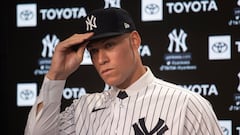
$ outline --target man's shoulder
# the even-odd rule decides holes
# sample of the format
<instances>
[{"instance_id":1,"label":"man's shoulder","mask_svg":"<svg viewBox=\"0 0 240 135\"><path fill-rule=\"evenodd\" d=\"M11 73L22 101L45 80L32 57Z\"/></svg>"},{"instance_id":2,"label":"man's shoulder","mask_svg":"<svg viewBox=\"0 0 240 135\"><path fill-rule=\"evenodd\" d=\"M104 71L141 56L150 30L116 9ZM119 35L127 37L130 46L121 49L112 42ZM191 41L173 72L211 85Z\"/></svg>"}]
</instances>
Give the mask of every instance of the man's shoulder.
<instances>
[{"instance_id":1,"label":"man's shoulder","mask_svg":"<svg viewBox=\"0 0 240 135\"><path fill-rule=\"evenodd\" d=\"M168 81L158 78L155 78L154 82L152 82L156 85L157 85L171 89L173 89L186 90L186 89L175 83Z\"/></svg>"},{"instance_id":2,"label":"man's shoulder","mask_svg":"<svg viewBox=\"0 0 240 135\"><path fill-rule=\"evenodd\" d=\"M154 81L154 84L157 85L163 90L171 91L175 93L180 93L183 95L181 96L186 96L188 98L204 98L201 95L195 92L189 90L189 89L182 87L182 86L172 82L163 80L158 78L157 77Z\"/></svg>"}]
</instances>

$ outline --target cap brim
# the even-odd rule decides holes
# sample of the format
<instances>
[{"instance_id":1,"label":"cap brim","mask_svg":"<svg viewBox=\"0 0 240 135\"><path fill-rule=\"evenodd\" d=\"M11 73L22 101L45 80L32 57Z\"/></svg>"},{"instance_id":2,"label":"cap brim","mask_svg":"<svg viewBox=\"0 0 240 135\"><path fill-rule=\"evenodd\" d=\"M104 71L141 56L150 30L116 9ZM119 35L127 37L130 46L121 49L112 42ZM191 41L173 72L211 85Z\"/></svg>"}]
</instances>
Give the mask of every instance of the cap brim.
<instances>
[{"instance_id":1,"label":"cap brim","mask_svg":"<svg viewBox=\"0 0 240 135\"><path fill-rule=\"evenodd\" d=\"M106 33L98 35L94 35L89 39L88 40L88 41L99 40L104 38L108 38L121 35L125 33L123 32L109 32L111 33Z\"/></svg>"},{"instance_id":2,"label":"cap brim","mask_svg":"<svg viewBox=\"0 0 240 135\"><path fill-rule=\"evenodd\" d=\"M94 35L90 38L84 41L83 43L79 44L73 46L72 49L76 51L76 49L77 51L79 47L86 42L94 42L94 41L106 38L110 38L115 36L119 36L125 33L123 32L109 32L111 33L106 33L99 35Z\"/></svg>"}]
</instances>

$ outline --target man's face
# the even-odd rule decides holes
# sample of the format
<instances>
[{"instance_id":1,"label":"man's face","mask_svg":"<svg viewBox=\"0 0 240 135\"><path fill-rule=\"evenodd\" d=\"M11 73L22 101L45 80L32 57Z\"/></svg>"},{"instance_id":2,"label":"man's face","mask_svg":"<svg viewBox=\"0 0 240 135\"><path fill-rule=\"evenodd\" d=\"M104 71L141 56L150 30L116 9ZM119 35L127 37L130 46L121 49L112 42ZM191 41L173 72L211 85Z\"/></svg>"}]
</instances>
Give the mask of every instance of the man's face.
<instances>
[{"instance_id":1,"label":"man's face","mask_svg":"<svg viewBox=\"0 0 240 135\"><path fill-rule=\"evenodd\" d=\"M92 61L96 69L103 80L108 84L114 86L121 87L121 85L130 85L127 81L131 81L136 67L138 49L139 48L134 45L133 44L132 35L131 33L127 33L116 37L109 38L94 42L89 44L87 48L91 55Z\"/></svg>"}]
</instances>

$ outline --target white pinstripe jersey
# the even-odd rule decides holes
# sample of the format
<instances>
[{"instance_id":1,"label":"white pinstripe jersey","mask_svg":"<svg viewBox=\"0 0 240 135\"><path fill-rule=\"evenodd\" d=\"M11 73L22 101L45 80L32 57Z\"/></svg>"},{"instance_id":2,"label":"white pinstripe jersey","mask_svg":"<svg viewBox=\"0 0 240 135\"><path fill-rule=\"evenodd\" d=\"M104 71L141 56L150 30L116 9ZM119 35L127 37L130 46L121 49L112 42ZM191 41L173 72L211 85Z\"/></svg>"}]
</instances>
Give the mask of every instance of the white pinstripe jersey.
<instances>
[{"instance_id":1,"label":"white pinstripe jersey","mask_svg":"<svg viewBox=\"0 0 240 135\"><path fill-rule=\"evenodd\" d=\"M110 90L102 93L91 94L83 96L79 99L74 101L74 103L63 112L60 122L60 129L63 134L92 135L171 135L220 135L222 134L216 117L208 101L203 98L199 95L159 79L155 78L149 68L148 69L147 73L143 75L140 79L125 90L129 96L123 100L116 97L117 94L120 90L114 87Z\"/></svg>"}]
</instances>

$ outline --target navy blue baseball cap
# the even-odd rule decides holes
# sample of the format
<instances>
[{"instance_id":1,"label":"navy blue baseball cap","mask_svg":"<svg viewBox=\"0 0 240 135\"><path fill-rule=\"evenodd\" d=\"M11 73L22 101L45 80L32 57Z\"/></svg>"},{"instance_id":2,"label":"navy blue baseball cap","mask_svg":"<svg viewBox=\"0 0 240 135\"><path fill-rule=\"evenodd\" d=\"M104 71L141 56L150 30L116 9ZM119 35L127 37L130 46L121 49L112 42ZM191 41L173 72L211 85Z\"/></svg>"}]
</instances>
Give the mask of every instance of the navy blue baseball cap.
<instances>
[{"instance_id":1,"label":"navy blue baseball cap","mask_svg":"<svg viewBox=\"0 0 240 135\"><path fill-rule=\"evenodd\" d=\"M92 32L94 32L94 35L89 39L90 41L105 38L121 35L125 33L131 32L135 30L136 30L136 28L133 20L129 13L125 10L121 8L111 7L109 8L104 8L92 10L87 16L82 19L81 26L81 33Z\"/></svg>"}]
</instances>

